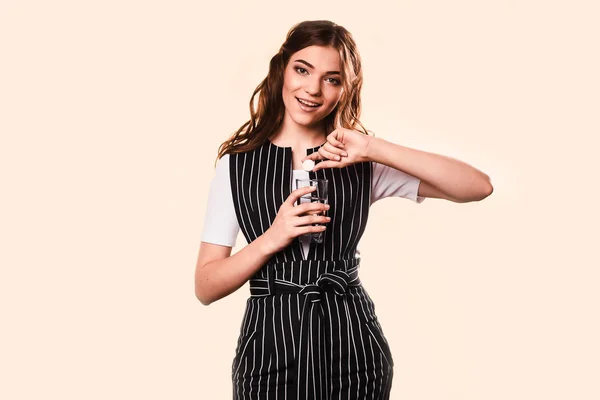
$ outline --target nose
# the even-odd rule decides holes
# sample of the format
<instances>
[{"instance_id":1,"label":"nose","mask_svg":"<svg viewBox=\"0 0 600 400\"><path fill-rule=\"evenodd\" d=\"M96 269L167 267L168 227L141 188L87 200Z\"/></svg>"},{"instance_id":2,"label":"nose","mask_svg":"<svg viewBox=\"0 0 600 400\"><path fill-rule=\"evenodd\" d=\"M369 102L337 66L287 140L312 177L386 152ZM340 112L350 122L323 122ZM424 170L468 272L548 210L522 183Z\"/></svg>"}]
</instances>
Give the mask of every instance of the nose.
<instances>
[{"instance_id":1,"label":"nose","mask_svg":"<svg viewBox=\"0 0 600 400\"><path fill-rule=\"evenodd\" d=\"M305 90L306 93L311 95L312 96L316 96L320 95L321 89L320 91L321 84L321 80L318 78L314 79L309 79L306 85Z\"/></svg>"}]
</instances>

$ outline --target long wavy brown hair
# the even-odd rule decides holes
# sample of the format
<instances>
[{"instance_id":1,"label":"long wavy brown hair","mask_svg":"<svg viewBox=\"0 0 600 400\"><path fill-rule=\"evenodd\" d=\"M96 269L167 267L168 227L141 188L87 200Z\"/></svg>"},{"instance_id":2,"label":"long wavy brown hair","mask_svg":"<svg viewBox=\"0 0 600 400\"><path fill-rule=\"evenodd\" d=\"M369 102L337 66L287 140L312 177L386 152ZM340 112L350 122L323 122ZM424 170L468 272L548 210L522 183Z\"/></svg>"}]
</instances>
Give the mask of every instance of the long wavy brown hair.
<instances>
[{"instance_id":1,"label":"long wavy brown hair","mask_svg":"<svg viewBox=\"0 0 600 400\"><path fill-rule=\"evenodd\" d=\"M216 162L225 154L239 153L252 150L264 144L273 133L277 131L283 121L285 108L282 97L283 79L285 69L292 55L296 52L312 45L321 46L331 46L338 50L342 64L342 68L340 72L343 90L339 101L335 108L322 121L327 132L332 132L338 124L343 128L359 130L355 126L360 126L363 134L370 135L359 120L361 112L361 99L360 95L363 79L360 55L352 35L343 27L327 20L299 22L290 29L285 40L278 53L271 58L268 75L258 86L255 90L250 101L250 120L243 124L233 135L220 145ZM255 99L258 95L258 105L255 110Z\"/></svg>"}]
</instances>

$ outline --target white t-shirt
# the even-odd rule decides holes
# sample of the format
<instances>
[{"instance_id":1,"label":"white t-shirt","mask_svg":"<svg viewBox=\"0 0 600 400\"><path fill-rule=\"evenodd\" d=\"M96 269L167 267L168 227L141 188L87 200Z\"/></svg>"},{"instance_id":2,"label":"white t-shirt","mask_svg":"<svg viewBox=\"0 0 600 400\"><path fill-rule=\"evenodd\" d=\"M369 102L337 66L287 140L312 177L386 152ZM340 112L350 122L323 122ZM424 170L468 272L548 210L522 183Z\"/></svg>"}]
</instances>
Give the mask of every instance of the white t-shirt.
<instances>
[{"instance_id":1,"label":"white t-shirt","mask_svg":"<svg viewBox=\"0 0 600 400\"><path fill-rule=\"evenodd\" d=\"M229 154L225 154L217 163L214 177L211 182L208 198L203 231L200 241L231 247L235 246L237 237L240 229L234 207L229 172ZM420 179L401 171L373 161L373 169L371 199L371 205L378 200L388 197L400 197L409 199L417 203L422 203L426 198L418 195ZM295 179L309 179L309 171L299 170L293 170L292 182L295 190ZM310 237L306 236L306 241L301 235L300 239L304 250L304 259L308 253L310 242Z\"/></svg>"}]
</instances>

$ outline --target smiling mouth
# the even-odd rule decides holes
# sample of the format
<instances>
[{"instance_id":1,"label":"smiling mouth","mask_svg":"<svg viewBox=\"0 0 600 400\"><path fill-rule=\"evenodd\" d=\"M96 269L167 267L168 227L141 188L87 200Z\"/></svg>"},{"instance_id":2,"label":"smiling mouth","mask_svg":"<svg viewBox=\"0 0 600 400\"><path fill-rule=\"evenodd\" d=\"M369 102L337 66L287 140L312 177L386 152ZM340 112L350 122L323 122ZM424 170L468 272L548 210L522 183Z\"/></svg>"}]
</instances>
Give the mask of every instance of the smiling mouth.
<instances>
[{"instance_id":1,"label":"smiling mouth","mask_svg":"<svg viewBox=\"0 0 600 400\"><path fill-rule=\"evenodd\" d=\"M321 104L317 104L317 103L310 102L300 99L296 97L297 101L301 104L307 107L313 108L317 108L321 106Z\"/></svg>"}]
</instances>

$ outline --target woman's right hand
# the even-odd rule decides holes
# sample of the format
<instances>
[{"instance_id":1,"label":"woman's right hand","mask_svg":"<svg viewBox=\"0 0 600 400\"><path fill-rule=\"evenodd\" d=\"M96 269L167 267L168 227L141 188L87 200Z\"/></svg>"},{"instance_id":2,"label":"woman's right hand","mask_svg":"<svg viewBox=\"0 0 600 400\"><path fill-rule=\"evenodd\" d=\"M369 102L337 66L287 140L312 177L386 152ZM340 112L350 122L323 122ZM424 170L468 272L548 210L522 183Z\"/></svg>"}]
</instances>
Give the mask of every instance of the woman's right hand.
<instances>
[{"instance_id":1,"label":"woman's right hand","mask_svg":"<svg viewBox=\"0 0 600 400\"><path fill-rule=\"evenodd\" d=\"M313 185L294 190L291 193L280 207L276 216L271 226L263 235L273 253L279 252L290 244L295 237L309 233L325 231L326 225L312 226L317 223L324 224L329 222L331 218L324 216L325 212L329 209L329 205L317 202L313 203L308 202L296 206L295 204L300 197L309 193L316 189ZM323 214L321 215L312 215L314 214Z\"/></svg>"}]
</instances>

